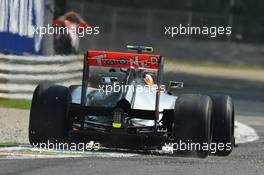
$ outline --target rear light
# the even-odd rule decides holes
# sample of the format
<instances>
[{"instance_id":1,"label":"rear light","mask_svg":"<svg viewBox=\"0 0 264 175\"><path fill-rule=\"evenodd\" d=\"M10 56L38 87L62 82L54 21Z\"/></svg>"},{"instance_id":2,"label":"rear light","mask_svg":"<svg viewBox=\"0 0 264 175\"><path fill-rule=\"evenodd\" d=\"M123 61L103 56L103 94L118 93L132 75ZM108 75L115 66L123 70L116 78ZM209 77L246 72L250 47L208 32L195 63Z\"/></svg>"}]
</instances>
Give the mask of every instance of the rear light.
<instances>
[{"instance_id":1,"label":"rear light","mask_svg":"<svg viewBox=\"0 0 264 175\"><path fill-rule=\"evenodd\" d=\"M125 123L125 114L123 110L124 109L118 108L114 110L113 113L113 120L112 127L115 128L121 128Z\"/></svg>"}]
</instances>

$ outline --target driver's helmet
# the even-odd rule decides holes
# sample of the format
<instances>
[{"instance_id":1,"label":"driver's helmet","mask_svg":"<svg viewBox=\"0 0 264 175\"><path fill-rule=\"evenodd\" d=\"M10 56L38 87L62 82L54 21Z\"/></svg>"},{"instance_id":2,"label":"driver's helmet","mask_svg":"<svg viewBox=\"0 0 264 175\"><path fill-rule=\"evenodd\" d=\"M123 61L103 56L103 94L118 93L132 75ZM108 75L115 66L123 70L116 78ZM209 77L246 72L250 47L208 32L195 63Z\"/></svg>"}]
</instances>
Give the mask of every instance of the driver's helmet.
<instances>
[{"instance_id":1,"label":"driver's helmet","mask_svg":"<svg viewBox=\"0 0 264 175\"><path fill-rule=\"evenodd\" d=\"M149 73L146 73L145 76L144 80L147 85L153 85L154 83L154 81L152 77Z\"/></svg>"}]
</instances>

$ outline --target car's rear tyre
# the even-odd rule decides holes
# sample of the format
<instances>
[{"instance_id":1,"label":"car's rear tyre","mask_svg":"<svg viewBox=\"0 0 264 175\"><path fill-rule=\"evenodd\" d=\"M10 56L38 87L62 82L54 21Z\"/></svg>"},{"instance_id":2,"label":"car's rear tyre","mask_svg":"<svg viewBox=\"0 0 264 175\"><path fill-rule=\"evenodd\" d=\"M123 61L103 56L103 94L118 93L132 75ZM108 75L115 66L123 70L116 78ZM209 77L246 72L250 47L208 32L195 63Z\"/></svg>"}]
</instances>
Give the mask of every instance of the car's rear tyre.
<instances>
[{"instance_id":1,"label":"car's rear tyre","mask_svg":"<svg viewBox=\"0 0 264 175\"><path fill-rule=\"evenodd\" d=\"M71 123L68 115L71 102L71 95L69 90L67 87L56 85L41 84L36 87L34 92L32 102L30 114L29 131L29 140L31 144L37 144L51 142L62 142L66 141L67 136L68 132L71 128Z\"/></svg>"},{"instance_id":2,"label":"car's rear tyre","mask_svg":"<svg viewBox=\"0 0 264 175\"><path fill-rule=\"evenodd\" d=\"M209 146L211 142L212 132L212 122L211 118L212 108L212 101L209 96L192 94L182 94L184 95L179 95L176 101L175 107L173 127L174 136L174 140L177 144L178 148L174 148L179 150L180 143L192 144L196 144L191 147L186 146L186 150L182 150L175 152L186 156L196 156L202 158L208 157L210 150L203 146Z\"/></svg>"},{"instance_id":3,"label":"car's rear tyre","mask_svg":"<svg viewBox=\"0 0 264 175\"><path fill-rule=\"evenodd\" d=\"M212 96L211 97L213 101L213 116L214 120L213 125L214 128L212 142L216 144L217 145L216 149L215 154L219 156L225 156L229 155L232 151L235 143L234 132L234 106L232 100L230 96L216 95Z\"/></svg>"}]
</instances>

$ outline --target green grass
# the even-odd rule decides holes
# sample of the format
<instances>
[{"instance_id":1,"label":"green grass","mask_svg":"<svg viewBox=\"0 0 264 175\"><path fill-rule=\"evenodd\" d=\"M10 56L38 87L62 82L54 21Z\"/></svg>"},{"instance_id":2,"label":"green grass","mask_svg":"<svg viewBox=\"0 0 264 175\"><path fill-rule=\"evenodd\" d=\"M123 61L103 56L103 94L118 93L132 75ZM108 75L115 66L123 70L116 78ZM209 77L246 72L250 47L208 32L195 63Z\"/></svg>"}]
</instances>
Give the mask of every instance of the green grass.
<instances>
[{"instance_id":1,"label":"green grass","mask_svg":"<svg viewBox=\"0 0 264 175\"><path fill-rule=\"evenodd\" d=\"M0 159L4 159L8 157L7 155L0 155Z\"/></svg>"},{"instance_id":2,"label":"green grass","mask_svg":"<svg viewBox=\"0 0 264 175\"><path fill-rule=\"evenodd\" d=\"M7 143L0 143L0 148L10 147L17 146L17 144Z\"/></svg>"},{"instance_id":3,"label":"green grass","mask_svg":"<svg viewBox=\"0 0 264 175\"><path fill-rule=\"evenodd\" d=\"M4 99L0 98L0 107L14 108L25 109L30 109L31 105L31 101L29 100L24 100L8 99Z\"/></svg>"},{"instance_id":4,"label":"green grass","mask_svg":"<svg viewBox=\"0 0 264 175\"><path fill-rule=\"evenodd\" d=\"M194 66L203 67L208 67L217 68L232 69L249 70L259 70L264 71L264 66L252 65L247 65L229 64L218 63L204 62L186 61L172 59L170 58L166 58L165 63L169 65L175 64L176 66L177 64L180 65Z\"/></svg>"}]
</instances>

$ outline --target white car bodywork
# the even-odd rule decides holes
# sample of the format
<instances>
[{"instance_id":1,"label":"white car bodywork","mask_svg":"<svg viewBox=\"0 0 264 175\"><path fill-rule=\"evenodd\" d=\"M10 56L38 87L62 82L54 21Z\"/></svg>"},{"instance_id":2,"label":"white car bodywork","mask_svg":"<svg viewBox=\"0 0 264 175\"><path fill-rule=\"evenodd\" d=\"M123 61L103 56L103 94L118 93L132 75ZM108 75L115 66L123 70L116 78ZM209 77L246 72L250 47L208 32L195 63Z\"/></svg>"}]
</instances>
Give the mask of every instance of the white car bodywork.
<instances>
[{"instance_id":1,"label":"white car bodywork","mask_svg":"<svg viewBox=\"0 0 264 175\"><path fill-rule=\"evenodd\" d=\"M142 91L142 87L136 86L132 86L131 84L127 90L125 97L127 101L131 102L133 98L134 90L136 91L135 93L134 102L130 104L132 109L151 110L155 110L156 95L156 91L155 90L147 91L148 92ZM87 90L87 101L86 105L89 106L104 106L115 107L112 105L115 105L115 101L113 101L113 98L115 98L115 93L108 93L107 95L103 92L99 90L101 89L89 87ZM161 112L165 109L174 109L175 104L177 97L172 95L167 94L167 92L163 91L161 91L160 96L159 111ZM134 126L153 126L154 124L154 120L151 120L137 119L136 118L131 120ZM81 86L77 86L72 92L72 103L75 103L80 104L81 100ZM162 116L162 112L160 115L160 120Z\"/></svg>"}]
</instances>

